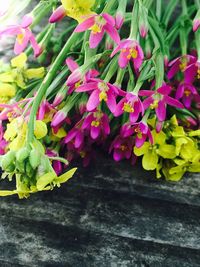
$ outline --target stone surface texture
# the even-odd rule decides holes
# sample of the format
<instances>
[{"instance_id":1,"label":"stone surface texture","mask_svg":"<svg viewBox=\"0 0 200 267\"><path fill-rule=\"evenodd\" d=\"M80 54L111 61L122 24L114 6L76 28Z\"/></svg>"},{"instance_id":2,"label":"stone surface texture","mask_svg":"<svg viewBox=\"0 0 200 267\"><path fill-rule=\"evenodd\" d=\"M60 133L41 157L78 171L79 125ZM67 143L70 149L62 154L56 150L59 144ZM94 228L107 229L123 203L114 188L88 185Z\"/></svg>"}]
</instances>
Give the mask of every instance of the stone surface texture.
<instances>
[{"instance_id":1,"label":"stone surface texture","mask_svg":"<svg viewBox=\"0 0 200 267\"><path fill-rule=\"evenodd\" d=\"M125 162L118 164L103 154L99 154L97 162L88 168L80 167L74 178L60 188L53 191L32 195L28 200L20 200L16 197L0 198L0 266L54 267L59 266L87 267L89 266L110 267L120 266L127 267L131 266L138 267L143 266L158 267L200 267L200 196L199 192L200 184L199 174L187 175L180 183L172 183L161 180L156 180L153 173L145 172L138 166L131 166Z\"/></svg>"}]
</instances>

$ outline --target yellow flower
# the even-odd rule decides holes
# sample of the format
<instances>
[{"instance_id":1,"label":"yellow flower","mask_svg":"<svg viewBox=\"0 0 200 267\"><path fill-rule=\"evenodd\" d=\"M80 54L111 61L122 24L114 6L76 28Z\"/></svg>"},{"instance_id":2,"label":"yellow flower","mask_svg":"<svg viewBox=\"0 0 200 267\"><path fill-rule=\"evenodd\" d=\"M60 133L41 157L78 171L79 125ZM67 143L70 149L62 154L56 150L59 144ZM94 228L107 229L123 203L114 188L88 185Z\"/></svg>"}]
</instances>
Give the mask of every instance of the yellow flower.
<instances>
[{"instance_id":1,"label":"yellow flower","mask_svg":"<svg viewBox=\"0 0 200 267\"><path fill-rule=\"evenodd\" d=\"M40 120L36 120L35 125L34 134L37 139L40 139L46 136L48 131L47 129L47 125L42 121Z\"/></svg>"},{"instance_id":2,"label":"yellow flower","mask_svg":"<svg viewBox=\"0 0 200 267\"><path fill-rule=\"evenodd\" d=\"M164 158L172 159L176 157L175 148L175 146L167 144L166 143L166 134L162 131L158 133L154 130L152 132L154 142L153 146L150 142L145 142L141 148L134 147L134 152L136 156L142 156L143 154L142 162L143 168L147 170L153 170L157 168L159 157L160 155L163 159Z\"/></svg>"},{"instance_id":3,"label":"yellow flower","mask_svg":"<svg viewBox=\"0 0 200 267\"><path fill-rule=\"evenodd\" d=\"M95 4L95 0L86 0L88 1L82 0L61 0L62 4L66 11L66 15L75 19L80 23L86 19L89 15L93 14L95 13L91 11L92 6Z\"/></svg>"},{"instance_id":4,"label":"yellow flower","mask_svg":"<svg viewBox=\"0 0 200 267\"><path fill-rule=\"evenodd\" d=\"M25 72L25 77L27 77L29 79L37 78L39 79L44 77L45 71L44 67L39 67L41 68L27 69Z\"/></svg>"},{"instance_id":5,"label":"yellow flower","mask_svg":"<svg viewBox=\"0 0 200 267\"><path fill-rule=\"evenodd\" d=\"M21 117L13 119L10 123L7 124L7 128L4 134L4 137L6 141L10 142L9 145L9 149L12 150L16 151L23 147L25 145L27 132L28 129L27 122L24 121L22 117ZM46 124L42 121L38 120L36 120L35 125L34 134L37 139L40 139L46 136L47 134L47 128Z\"/></svg>"},{"instance_id":6,"label":"yellow flower","mask_svg":"<svg viewBox=\"0 0 200 267\"><path fill-rule=\"evenodd\" d=\"M21 53L21 54L17 56L12 59L11 60L11 65L13 68L17 68L21 69L25 67L26 66L27 58L26 54L25 53Z\"/></svg>"},{"instance_id":7,"label":"yellow flower","mask_svg":"<svg viewBox=\"0 0 200 267\"><path fill-rule=\"evenodd\" d=\"M8 83L0 83L0 97L6 97L10 98L14 96L15 96L16 90L15 86Z\"/></svg>"}]
</instances>

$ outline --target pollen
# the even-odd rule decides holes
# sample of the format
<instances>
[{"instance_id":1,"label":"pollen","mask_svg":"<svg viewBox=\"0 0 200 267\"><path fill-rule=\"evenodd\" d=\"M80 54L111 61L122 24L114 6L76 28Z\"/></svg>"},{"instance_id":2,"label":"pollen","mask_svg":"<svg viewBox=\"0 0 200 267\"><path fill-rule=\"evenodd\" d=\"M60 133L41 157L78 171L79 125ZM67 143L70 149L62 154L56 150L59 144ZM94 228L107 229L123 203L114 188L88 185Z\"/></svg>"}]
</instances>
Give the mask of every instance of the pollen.
<instances>
[{"instance_id":1,"label":"pollen","mask_svg":"<svg viewBox=\"0 0 200 267\"><path fill-rule=\"evenodd\" d=\"M187 63L185 62L181 62L183 63L179 64L179 69L180 67L181 72L184 72L187 66Z\"/></svg>"},{"instance_id":2,"label":"pollen","mask_svg":"<svg viewBox=\"0 0 200 267\"><path fill-rule=\"evenodd\" d=\"M24 38L24 34L22 33L20 34L18 34L17 37L17 42L21 45L23 42Z\"/></svg>"},{"instance_id":3,"label":"pollen","mask_svg":"<svg viewBox=\"0 0 200 267\"><path fill-rule=\"evenodd\" d=\"M86 154L86 152L84 151L80 151L79 153L81 157L81 158L85 158Z\"/></svg>"},{"instance_id":4,"label":"pollen","mask_svg":"<svg viewBox=\"0 0 200 267\"><path fill-rule=\"evenodd\" d=\"M106 103L107 101L107 93L104 91L102 91L99 95L99 101L103 101L103 99Z\"/></svg>"},{"instance_id":5,"label":"pollen","mask_svg":"<svg viewBox=\"0 0 200 267\"><path fill-rule=\"evenodd\" d=\"M100 122L98 121L92 121L91 126L98 128L100 126Z\"/></svg>"},{"instance_id":6,"label":"pollen","mask_svg":"<svg viewBox=\"0 0 200 267\"><path fill-rule=\"evenodd\" d=\"M134 112L134 108L128 103L124 103L123 110L126 112L130 113Z\"/></svg>"},{"instance_id":7,"label":"pollen","mask_svg":"<svg viewBox=\"0 0 200 267\"><path fill-rule=\"evenodd\" d=\"M138 52L135 48L131 48L129 51L130 55L133 59L136 59L138 56Z\"/></svg>"},{"instance_id":8,"label":"pollen","mask_svg":"<svg viewBox=\"0 0 200 267\"><path fill-rule=\"evenodd\" d=\"M191 95L191 91L189 89L185 89L184 91L184 95L187 97Z\"/></svg>"},{"instance_id":9,"label":"pollen","mask_svg":"<svg viewBox=\"0 0 200 267\"><path fill-rule=\"evenodd\" d=\"M200 69L198 69L197 72L197 79L200 79Z\"/></svg>"},{"instance_id":10,"label":"pollen","mask_svg":"<svg viewBox=\"0 0 200 267\"><path fill-rule=\"evenodd\" d=\"M102 27L100 25L96 24L94 24L91 28L92 33L95 34L100 33L102 31Z\"/></svg>"},{"instance_id":11,"label":"pollen","mask_svg":"<svg viewBox=\"0 0 200 267\"><path fill-rule=\"evenodd\" d=\"M79 82L75 83L75 87L76 89L81 85L81 81L77 81Z\"/></svg>"},{"instance_id":12,"label":"pollen","mask_svg":"<svg viewBox=\"0 0 200 267\"><path fill-rule=\"evenodd\" d=\"M154 100L154 101L150 106L151 109L155 109L158 108L158 100Z\"/></svg>"},{"instance_id":13,"label":"pollen","mask_svg":"<svg viewBox=\"0 0 200 267\"><path fill-rule=\"evenodd\" d=\"M127 146L125 145L121 145L120 147L121 151L126 151L127 150Z\"/></svg>"}]
</instances>

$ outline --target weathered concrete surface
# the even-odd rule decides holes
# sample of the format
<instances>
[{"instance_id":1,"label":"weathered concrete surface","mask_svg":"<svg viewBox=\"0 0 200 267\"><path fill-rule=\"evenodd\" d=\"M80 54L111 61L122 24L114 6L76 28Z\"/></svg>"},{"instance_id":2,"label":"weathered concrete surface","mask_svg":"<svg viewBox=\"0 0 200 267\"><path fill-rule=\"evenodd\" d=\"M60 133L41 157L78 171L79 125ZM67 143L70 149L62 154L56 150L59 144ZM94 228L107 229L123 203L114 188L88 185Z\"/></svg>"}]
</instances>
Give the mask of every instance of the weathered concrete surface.
<instances>
[{"instance_id":1,"label":"weathered concrete surface","mask_svg":"<svg viewBox=\"0 0 200 267\"><path fill-rule=\"evenodd\" d=\"M142 171L140 167L132 167L126 163L117 164L107 157L100 155L97 162L87 169L80 167L76 176L59 190L34 195L27 200L19 200L15 197L4 198L0 199L0 266L75 266L79 267L90 266L117 266L143 266L198 267L200 262L200 189L200 180L198 175L187 176L179 183L171 183L155 180L153 174Z\"/></svg>"}]
</instances>

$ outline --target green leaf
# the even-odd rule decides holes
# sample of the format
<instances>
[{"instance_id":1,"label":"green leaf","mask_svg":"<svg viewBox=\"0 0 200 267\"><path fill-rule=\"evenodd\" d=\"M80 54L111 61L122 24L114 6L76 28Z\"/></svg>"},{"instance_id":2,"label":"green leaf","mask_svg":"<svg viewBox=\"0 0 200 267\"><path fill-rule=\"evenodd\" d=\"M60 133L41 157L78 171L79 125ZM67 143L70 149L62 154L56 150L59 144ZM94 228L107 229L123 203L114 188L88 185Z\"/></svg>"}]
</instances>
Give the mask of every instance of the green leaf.
<instances>
[{"instance_id":1,"label":"green leaf","mask_svg":"<svg viewBox=\"0 0 200 267\"><path fill-rule=\"evenodd\" d=\"M56 182L63 183L67 182L70 178L72 178L77 169L78 168L74 168L65 173L60 176L58 176L55 180Z\"/></svg>"},{"instance_id":2,"label":"green leaf","mask_svg":"<svg viewBox=\"0 0 200 267\"><path fill-rule=\"evenodd\" d=\"M40 177L39 178L37 181L37 182L36 186L39 191L43 190L46 186L52 182L53 182L53 181L56 177L56 173L52 172L48 172L50 173L47 173Z\"/></svg>"}]
</instances>

